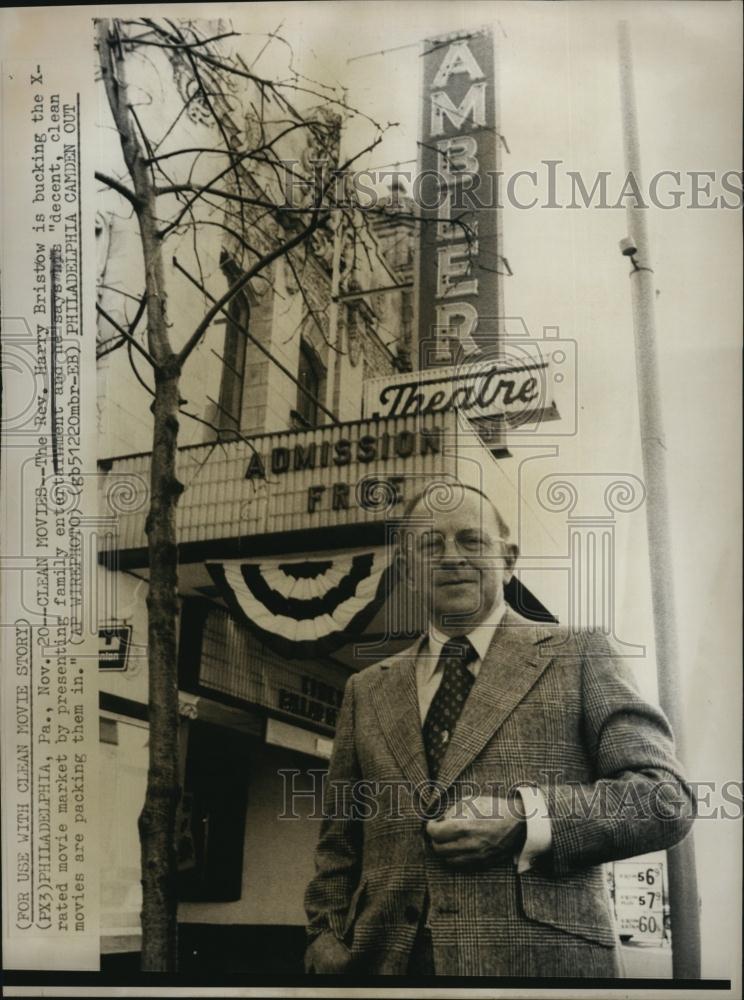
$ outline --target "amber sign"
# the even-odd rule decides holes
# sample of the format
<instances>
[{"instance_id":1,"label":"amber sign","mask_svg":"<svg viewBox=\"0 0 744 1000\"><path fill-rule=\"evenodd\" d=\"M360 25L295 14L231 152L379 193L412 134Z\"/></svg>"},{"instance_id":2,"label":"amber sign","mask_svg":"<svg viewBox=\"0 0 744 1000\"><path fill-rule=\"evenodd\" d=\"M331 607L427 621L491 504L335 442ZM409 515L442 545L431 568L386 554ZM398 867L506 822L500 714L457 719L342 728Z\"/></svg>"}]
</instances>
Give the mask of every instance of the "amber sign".
<instances>
[{"instance_id":1,"label":"amber sign","mask_svg":"<svg viewBox=\"0 0 744 1000\"><path fill-rule=\"evenodd\" d=\"M480 347L494 347L498 333L497 317L502 315L500 274L502 266L496 191L491 189L498 174L499 136L493 35L489 29L427 39L423 51L423 101L418 182L414 191L421 215L418 279L419 357L421 369L449 364L459 356L472 354Z\"/></svg>"}]
</instances>

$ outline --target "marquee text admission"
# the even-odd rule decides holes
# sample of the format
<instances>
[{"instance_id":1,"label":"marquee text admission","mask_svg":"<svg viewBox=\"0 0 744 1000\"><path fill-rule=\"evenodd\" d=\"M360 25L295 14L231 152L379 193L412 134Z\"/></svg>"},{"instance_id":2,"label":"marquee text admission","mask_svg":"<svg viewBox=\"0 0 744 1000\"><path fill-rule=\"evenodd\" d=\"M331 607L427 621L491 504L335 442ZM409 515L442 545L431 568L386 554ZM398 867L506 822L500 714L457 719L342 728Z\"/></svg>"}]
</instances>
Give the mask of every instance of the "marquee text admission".
<instances>
[{"instance_id":1,"label":"marquee text admission","mask_svg":"<svg viewBox=\"0 0 744 1000\"><path fill-rule=\"evenodd\" d=\"M401 429L394 433L385 430L378 434L365 433L356 438L342 437L334 441L328 440L297 443L291 446L277 446L264 456L257 450L252 453L245 476L250 481L290 473L300 473L308 470L341 468L356 464L366 465L374 462L441 454L443 443L443 429L439 427L422 427L415 430ZM384 494L394 505L405 501L403 486L405 477L396 475L377 479L364 479L364 490L356 491L355 485L343 480L332 484L314 483L307 487L307 513L311 514L323 509L335 511L349 510L355 494L359 505L368 509L379 507L379 497Z\"/></svg>"}]
</instances>

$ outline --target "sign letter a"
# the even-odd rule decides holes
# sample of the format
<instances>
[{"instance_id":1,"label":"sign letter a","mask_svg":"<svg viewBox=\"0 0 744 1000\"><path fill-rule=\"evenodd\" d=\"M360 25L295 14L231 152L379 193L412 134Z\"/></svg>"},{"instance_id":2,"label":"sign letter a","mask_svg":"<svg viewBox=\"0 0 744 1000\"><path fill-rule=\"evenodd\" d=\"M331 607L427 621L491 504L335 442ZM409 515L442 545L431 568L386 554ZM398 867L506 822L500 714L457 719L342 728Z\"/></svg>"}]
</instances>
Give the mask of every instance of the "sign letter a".
<instances>
[{"instance_id":1,"label":"sign letter a","mask_svg":"<svg viewBox=\"0 0 744 1000\"><path fill-rule=\"evenodd\" d=\"M461 40L450 45L431 86L435 89L445 88L452 74L467 73L472 81L483 79L484 74L468 46L466 40Z\"/></svg>"}]
</instances>

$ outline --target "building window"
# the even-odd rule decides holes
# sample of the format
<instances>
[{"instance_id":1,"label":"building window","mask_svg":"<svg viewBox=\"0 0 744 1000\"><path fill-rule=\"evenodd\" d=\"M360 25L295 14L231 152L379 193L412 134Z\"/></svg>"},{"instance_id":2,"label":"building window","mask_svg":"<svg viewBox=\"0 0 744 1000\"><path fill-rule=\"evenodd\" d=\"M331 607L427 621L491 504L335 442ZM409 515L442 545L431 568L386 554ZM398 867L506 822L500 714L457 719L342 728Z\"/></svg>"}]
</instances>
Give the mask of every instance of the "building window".
<instances>
[{"instance_id":1,"label":"building window","mask_svg":"<svg viewBox=\"0 0 744 1000\"><path fill-rule=\"evenodd\" d=\"M228 307L229 318L226 325L224 347L221 359L223 364L216 423L220 431L220 437L229 438L237 436L241 426L241 416L246 360L247 331L250 315L248 302L245 294L239 294L233 298Z\"/></svg>"},{"instance_id":2,"label":"building window","mask_svg":"<svg viewBox=\"0 0 744 1000\"><path fill-rule=\"evenodd\" d=\"M306 426L317 426L318 422L319 410L317 402L323 385L324 373L323 367L314 350L306 341L302 340L300 344L300 351L298 375L298 384L296 415L300 418L300 422Z\"/></svg>"}]
</instances>

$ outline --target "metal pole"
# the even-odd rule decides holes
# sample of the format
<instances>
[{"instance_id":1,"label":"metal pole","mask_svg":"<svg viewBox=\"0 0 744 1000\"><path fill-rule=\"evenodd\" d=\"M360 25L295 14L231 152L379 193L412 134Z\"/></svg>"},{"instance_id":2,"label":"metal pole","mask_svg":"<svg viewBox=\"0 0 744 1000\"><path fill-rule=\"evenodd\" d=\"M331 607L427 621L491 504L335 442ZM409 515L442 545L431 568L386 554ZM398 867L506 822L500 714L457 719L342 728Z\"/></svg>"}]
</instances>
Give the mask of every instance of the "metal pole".
<instances>
[{"instance_id":1,"label":"metal pole","mask_svg":"<svg viewBox=\"0 0 744 1000\"><path fill-rule=\"evenodd\" d=\"M647 494L646 513L659 693L660 702L674 730L679 758L685 760L685 735L678 672L678 656L666 479L666 455L660 399L654 311L655 283L650 257L644 207L631 196L626 203L628 238L622 245L623 253L630 257L633 268L630 273L633 313L643 471ZM667 852L671 921L673 974L675 979L700 979L700 946L699 903L693 838L690 833L685 840ZM642 192L639 141L629 22L621 21L618 29L623 132L626 171L635 179L635 190Z\"/></svg>"}]
</instances>

